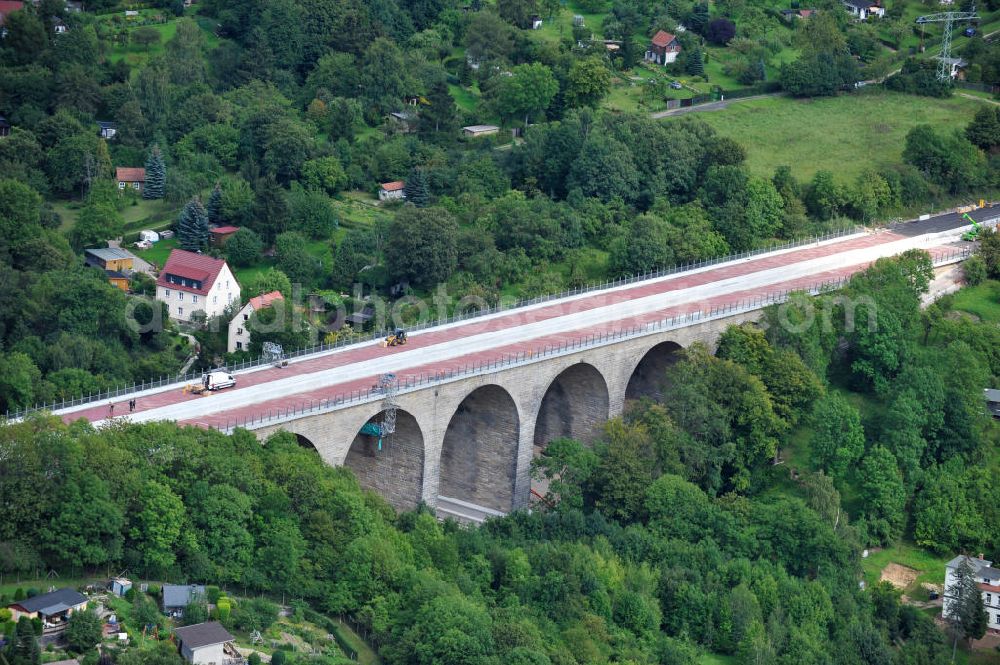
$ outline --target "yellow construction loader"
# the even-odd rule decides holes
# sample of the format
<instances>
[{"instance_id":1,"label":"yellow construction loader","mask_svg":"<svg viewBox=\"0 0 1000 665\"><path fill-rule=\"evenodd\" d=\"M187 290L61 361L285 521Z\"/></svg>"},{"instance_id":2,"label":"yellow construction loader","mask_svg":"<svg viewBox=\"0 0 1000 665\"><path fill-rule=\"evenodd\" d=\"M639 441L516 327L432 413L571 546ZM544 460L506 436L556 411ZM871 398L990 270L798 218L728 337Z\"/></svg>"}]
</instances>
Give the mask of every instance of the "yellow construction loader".
<instances>
[{"instance_id":1,"label":"yellow construction loader","mask_svg":"<svg viewBox=\"0 0 1000 665\"><path fill-rule=\"evenodd\" d=\"M383 347L391 347L405 345L407 341L407 334L405 330L401 328L397 328L394 333L391 334L386 337L383 343Z\"/></svg>"}]
</instances>

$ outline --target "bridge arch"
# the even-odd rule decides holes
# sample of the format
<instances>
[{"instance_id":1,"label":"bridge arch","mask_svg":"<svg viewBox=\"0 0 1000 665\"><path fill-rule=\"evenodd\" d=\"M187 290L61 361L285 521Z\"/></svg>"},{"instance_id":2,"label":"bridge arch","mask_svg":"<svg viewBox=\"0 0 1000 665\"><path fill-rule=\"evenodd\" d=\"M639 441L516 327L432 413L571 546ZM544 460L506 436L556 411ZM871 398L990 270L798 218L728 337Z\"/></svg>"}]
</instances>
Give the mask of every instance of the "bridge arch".
<instances>
[{"instance_id":1,"label":"bridge arch","mask_svg":"<svg viewBox=\"0 0 1000 665\"><path fill-rule=\"evenodd\" d=\"M306 436L300 433L293 432L293 436L294 435L300 447L313 451L320 455L319 449L315 443L310 439Z\"/></svg>"},{"instance_id":2,"label":"bridge arch","mask_svg":"<svg viewBox=\"0 0 1000 665\"><path fill-rule=\"evenodd\" d=\"M396 409L395 431L381 439L381 449L378 436L361 433L364 424L381 422L384 411L378 412L353 429L354 435L343 462L354 473L362 487L373 491L385 498L394 507L400 510L414 509L422 499L424 455L425 441L420 425L412 414L402 409Z\"/></svg>"},{"instance_id":3,"label":"bridge arch","mask_svg":"<svg viewBox=\"0 0 1000 665\"><path fill-rule=\"evenodd\" d=\"M549 384L540 402L535 423L533 442L537 452L552 440L564 437L590 442L597 436L600 425L609 418L609 390L606 380L599 370L591 364L579 362L561 371Z\"/></svg>"},{"instance_id":4,"label":"bridge arch","mask_svg":"<svg viewBox=\"0 0 1000 665\"><path fill-rule=\"evenodd\" d=\"M442 443L438 495L506 512L513 509L520 426L520 417L516 403L507 391L494 383L478 387L464 397L449 420Z\"/></svg>"},{"instance_id":5,"label":"bridge arch","mask_svg":"<svg viewBox=\"0 0 1000 665\"><path fill-rule=\"evenodd\" d=\"M684 348L679 344L672 341L665 341L655 345L645 352L630 374L625 393L625 401L636 400L644 397L657 398L661 396L663 385L666 379L667 370L680 359L680 352Z\"/></svg>"}]
</instances>

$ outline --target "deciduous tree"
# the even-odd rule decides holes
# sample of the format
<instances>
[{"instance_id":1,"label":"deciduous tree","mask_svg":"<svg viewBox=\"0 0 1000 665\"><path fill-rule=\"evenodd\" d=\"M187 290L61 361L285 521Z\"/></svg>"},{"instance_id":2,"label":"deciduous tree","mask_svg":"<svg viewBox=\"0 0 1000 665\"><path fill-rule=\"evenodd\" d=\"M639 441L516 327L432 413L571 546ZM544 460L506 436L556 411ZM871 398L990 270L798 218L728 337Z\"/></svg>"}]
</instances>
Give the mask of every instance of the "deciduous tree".
<instances>
[{"instance_id":1,"label":"deciduous tree","mask_svg":"<svg viewBox=\"0 0 1000 665\"><path fill-rule=\"evenodd\" d=\"M242 228L227 239L225 246L226 257L230 264L241 267L252 264L259 259L263 245L259 235L250 229Z\"/></svg>"},{"instance_id":2,"label":"deciduous tree","mask_svg":"<svg viewBox=\"0 0 1000 665\"><path fill-rule=\"evenodd\" d=\"M385 252L390 273L395 280L405 280L422 288L429 288L447 280L458 266L458 226L453 217L445 210L436 208L405 208L395 218L389 228L389 237Z\"/></svg>"},{"instance_id":3,"label":"deciduous tree","mask_svg":"<svg viewBox=\"0 0 1000 665\"><path fill-rule=\"evenodd\" d=\"M859 472L861 483L861 491L870 537L875 542L884 544L891 543L900 535L905 518L904 508L907 496L902 477L893 454L883 446L875 445L863 458Z\"/></svg>"},{"instance_id":4,"label":"deciduous tree","mask_svg":"<svg viewBox=\"0 0 1000 665\"><path fill-rule=\"evenodd\" d=\"M567 73L564 94L568 107L574 107L587 106L596 107L609 91L611 80L611 73L602 60L595 57L590 57L574 61Z\"/></svg>"},{"instance_id":5,"label":"deciduous tree","mask_svg":"<svg viewBox=\"0 0 1000 665\"><path fill-rule=\"evenodd\" d=\"M529 124L531 116L546 110L559 89L557 81L549 68L543 64L537 62L515 66L509 77L504 77L499 84L496 103L502 115L509 117L523 117L525 126Z\"/></svg>"},{"instance_id":6,"label":"deciduous tree","mask_svg":"<svg viewBox=\"0 0 1000 665\"><path fill-rule=\"evenodd\" d=\"M69 618L65 636L70 648L79 653L86 653L101 641L103 637L103 622L93 609L88 609L75 611Z\"/></svg>"},{"instance_id":7,"label":"deciduous tree","mask_svg":"<svg viewBox=\"0 0 1000 665\"><path fill-rule=\"evenodd\" d=\"M838 393L830 392L818 401L811 416L812 432L810 447L814 467L822 470L839 480L844 480L864 453L865 439L863 427L857 410Z\"/></svg>"}]
</instances>

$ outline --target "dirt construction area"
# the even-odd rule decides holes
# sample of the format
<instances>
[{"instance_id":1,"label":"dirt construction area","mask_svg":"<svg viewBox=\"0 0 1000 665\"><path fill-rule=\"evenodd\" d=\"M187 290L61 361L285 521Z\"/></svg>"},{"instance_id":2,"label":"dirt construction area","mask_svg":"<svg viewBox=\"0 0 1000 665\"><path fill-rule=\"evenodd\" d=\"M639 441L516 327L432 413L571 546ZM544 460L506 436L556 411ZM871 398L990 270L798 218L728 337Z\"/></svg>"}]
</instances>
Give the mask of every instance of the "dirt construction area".
<instances>
[{"instance_id":1,"label":"dirt construction area","mask_svg":"<svg viewBox=\"0 0 1000 665\"><path fill-rule=\"evenodd\" d=\"M880 581L887 581L895 587L899 589L907 589L916 579L920 572L912 568L895 563L889 563L883 569L880 576Z\"/></svg>"}]
</instances>

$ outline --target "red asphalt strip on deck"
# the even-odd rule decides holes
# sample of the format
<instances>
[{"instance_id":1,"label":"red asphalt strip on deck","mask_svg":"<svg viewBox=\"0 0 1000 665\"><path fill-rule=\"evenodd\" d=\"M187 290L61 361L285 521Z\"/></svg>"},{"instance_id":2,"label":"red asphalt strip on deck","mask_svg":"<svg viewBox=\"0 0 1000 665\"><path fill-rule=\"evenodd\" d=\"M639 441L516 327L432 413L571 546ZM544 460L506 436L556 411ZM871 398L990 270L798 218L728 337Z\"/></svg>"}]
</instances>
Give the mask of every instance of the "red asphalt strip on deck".
<instances>
[{"instance_id":1,"label":"red asphalt strip on deck","mask_svg":"<svg viewBox=\"0 0 1000 665\"><path fill-rule=\"evenodd\" d=\"M445 374L518 356L527 353L541 353L546 349L589 338L594 335L617 332L629 327L656 322L671 317L732 304L741 300L755 298L790 290L802 289L848 277L868 267L871 261L845 268L821 273L773 285L765 289L746 290L708 299L698 303L686 303L618 321L541 337L421 366L412 367L397 373L400 383L437 373ZM344 396L356 391L363 392L373 387L377 379L377 374L360 379L330 385L320 389L298 393L180 422L188 425L226 429L268 414L277 416L289 409L299 410L325 400ZM954 251L954 248L940 247L928 250L934 255Z\"/></svg>"},{"instance_id":2,"label":"red asphalt strip on deck","mask_svg":"<svg viewBox=\"0 0 1000 665\"><path fill-rule=\"evenodd\" d=\"M264 369L240 375L240 387L251 386L271 381L357 363L391 353L431 346L472 335L502 330L630 300L698 286L839 253L903 240L906 236L884 231L818 246L814 245L778 254L764 255L690 274L681 273L672 278L640 283L608 292L599 292L570 301L514 310L493 318L479 319L441 329L431 329L412 335L404 348L388 349L375 345L365 345L290 363L287 367ZM728 304L744 299L812 285L852 274L869 265L865 263L839 270L820 273L801 279L684 304L621 321L609 322L600 326L541 337L515 344L466 355L407 370L400 378L458 369L473 363L485 362L586 337L599 332L609 332L678 315ZM333 385L320 391L297 393L185 422L202 426L225 427L227 423L267 411L306 404L311 400L330 398L357 390L368 390L376 379L371 378ZM186 394L175 388L137 399L136 413L195 399L208 399L211 395ZM90 407L61 415L66 423L82 418L93 421L106 419L109 415L108 400ZM128 395L114 400L116 417L128 416Z\"/></svg>"}]
</instances>

